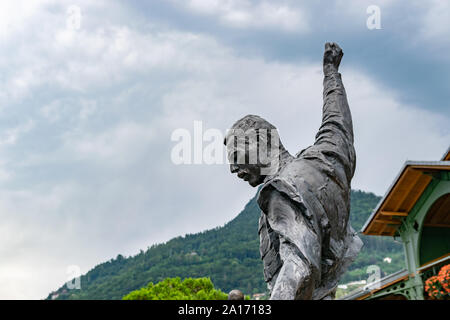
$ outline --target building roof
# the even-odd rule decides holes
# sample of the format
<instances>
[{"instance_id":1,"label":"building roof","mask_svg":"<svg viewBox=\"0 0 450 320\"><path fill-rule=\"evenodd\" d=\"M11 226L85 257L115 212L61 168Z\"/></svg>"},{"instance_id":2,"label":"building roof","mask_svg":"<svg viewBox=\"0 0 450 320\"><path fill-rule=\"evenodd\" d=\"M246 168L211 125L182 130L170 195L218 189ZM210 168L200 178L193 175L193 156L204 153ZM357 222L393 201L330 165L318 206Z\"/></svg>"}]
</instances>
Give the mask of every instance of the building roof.
<instances>
[{"instance_id":1,"label":"building roof","mask_svg":"<svg viewBox=\"0 0 450 320\"><path fill-rule=\"evenodd\" d=\"M434 161L430 162L424 161L407 161L404 165L388 190L362 228L361 232L366 235L371 235L394 236L398 228L402 223L403 219L408 215L432 179L434 173L444 171L450 171L450 161ZM450 159L450 148L442 159Z\"/></svg>"},{"instance_id":2,"label":"building roof","mask_svg":"<svg viewBox=\"0 0 450 320\"><path fill-rule=\"evenodd\" d=\"M443 156L441 160L442 161L450 161L450 145L446 152Z\"/></svg>"}]
</instances>

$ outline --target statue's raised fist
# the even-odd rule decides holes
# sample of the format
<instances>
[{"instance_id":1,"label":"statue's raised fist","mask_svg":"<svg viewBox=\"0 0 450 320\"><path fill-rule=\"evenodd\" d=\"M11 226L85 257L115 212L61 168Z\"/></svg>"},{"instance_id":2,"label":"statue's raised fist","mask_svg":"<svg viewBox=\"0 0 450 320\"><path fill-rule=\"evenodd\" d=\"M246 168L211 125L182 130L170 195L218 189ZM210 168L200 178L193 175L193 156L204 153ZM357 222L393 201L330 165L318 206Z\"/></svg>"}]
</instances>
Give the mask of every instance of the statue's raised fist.
<instances>
[{"instance_id":1,"label":"statue's raised fist","mask_svg":"<svg viewBox=\"0 0 450 320\"><path fill-rule=\"evenodd\" d=\"M325 45L325 49L323 61L323 65L325 74L327 74L330 72L337 72L342 58L343 56L343 52L342 50L336 43L332 42L327 42Z\"/></svg>"}]
</instances>

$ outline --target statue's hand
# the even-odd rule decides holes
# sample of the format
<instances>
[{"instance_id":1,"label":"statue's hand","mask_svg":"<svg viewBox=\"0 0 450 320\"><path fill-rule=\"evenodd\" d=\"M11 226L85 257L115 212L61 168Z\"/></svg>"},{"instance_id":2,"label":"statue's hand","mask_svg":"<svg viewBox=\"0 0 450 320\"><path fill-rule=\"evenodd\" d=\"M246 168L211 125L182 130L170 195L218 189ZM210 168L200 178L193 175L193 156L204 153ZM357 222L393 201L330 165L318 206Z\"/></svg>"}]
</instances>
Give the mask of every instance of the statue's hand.
<instances>
[{"instance_id":1,"label":"statue's hand","mask_svg":"<svg viewBox=\"0 0 450 320\"><path fill-rule=\"evenodd\" d=\"M327 42L325 45L325 49L323 61L323 67L325 75L335 72L338 72L338 70L341 60L343 56L343 52L341 48L335 43L331 42L331 43Z\"/></svg>"}]
</instances>

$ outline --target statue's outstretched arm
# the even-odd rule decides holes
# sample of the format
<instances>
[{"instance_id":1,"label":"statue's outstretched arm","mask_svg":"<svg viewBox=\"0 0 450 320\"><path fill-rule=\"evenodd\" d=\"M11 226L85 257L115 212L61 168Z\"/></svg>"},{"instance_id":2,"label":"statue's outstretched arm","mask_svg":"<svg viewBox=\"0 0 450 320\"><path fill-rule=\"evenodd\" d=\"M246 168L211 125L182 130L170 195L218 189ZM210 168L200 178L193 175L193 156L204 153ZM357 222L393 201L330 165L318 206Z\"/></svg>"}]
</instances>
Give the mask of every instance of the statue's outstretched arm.
<instances>
[{"instance_id":1,"label":"statue's outstretched arm","mask_svg":"<svg viewBox=\"0 0 450 320\"><path fill-rule=\"evenodd\" d=\"M323 61L324 80L322 124L316 136L315 145L320 146L323 152L336 156L341 163L345 168L350 177L353 175L355 163L355 155L353 145L353 131L352 118L348 103L344 86L338 69L343 55L342 49L336 43L326 43Z\"/></svg>"}]
</instances>

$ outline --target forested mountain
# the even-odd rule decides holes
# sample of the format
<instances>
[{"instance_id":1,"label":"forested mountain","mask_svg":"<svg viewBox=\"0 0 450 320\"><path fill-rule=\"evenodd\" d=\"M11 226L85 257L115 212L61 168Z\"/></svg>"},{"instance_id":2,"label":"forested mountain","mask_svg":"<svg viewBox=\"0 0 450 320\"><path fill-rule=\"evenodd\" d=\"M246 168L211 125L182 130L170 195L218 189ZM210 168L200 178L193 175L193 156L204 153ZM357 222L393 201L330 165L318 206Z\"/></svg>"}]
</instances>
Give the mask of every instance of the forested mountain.
<instances>
[{"instance_id":1,"label":"forested mountain","mask_svg":"<svg viewBox=\"0 0 450 320\"><path fill-rule=\"evenodd\" d=\"M215 287L225 292L235 289L241 289L245 294L262 293L267 291L262 272L263 268L259 253L259 240L257 232L260 211L254 197L247 204L242 212L235 218L224 226L195 234L177 237L165 243L154 245L134 256L126 257L119 255L114 259L98 265L81 277L81 289L68 290L66 284L55 292L49 294L48 299L120 299L129 292L140 288L151 282L155 283L169 277L210 277ZM355 280L367 279L366 268L374 264L379 265L383 273L391 273L403 268L404 262L402 246L389 238L361 236L365 244L357 259L342 279L341 284ZM380 198L371 193L352 191L350 220L354 229L359 231ZM391 263L382 261L386 257L391 257Z\"/></svg>"}]
</instances>

